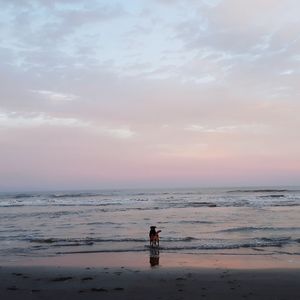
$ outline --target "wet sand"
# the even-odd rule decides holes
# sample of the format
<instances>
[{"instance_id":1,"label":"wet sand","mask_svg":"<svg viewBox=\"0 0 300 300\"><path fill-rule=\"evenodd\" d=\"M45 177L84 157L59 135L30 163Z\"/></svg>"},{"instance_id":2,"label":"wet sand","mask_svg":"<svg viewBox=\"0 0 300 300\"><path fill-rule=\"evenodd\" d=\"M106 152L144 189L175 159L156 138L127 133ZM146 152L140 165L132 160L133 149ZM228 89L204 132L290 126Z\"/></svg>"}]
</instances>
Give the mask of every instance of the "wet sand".
<instances>
[{"instance_id":1,"label":"wet sand","mask_svg":"<svg viewBox=\"0 0 300 300\"><path fill-rule=\"evenodd\" d=\"M300 269L296 263L287 264L287 260L270 257L242 255L237 256L225 255L204 255L200 257L193 255L165 254L160 257L142 254L136 255L129 253L105 255L99 254L94 254L63 256L27 260L17 265L12 263L2 263L0 270L0 299L156 299L271 299L298 299L300 292Z\"/></svg>"}]
</instances>

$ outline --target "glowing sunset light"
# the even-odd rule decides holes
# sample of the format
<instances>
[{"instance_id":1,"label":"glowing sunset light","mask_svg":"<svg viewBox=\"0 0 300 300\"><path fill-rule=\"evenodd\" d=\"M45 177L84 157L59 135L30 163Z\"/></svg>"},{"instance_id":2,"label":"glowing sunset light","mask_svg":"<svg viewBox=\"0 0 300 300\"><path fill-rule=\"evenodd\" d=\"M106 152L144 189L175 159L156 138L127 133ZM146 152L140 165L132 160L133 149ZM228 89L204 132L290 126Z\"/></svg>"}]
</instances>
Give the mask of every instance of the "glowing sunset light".
<instances>
[{"instance_id":1,"label":"glowing sunset light","mask_svg":"<svg viewBox=\"0 0 300 300\"><path fill-rule=\"evenodd\" d=\"M0 71L0 190L94 189L105 188L265 185L298 185L300 176L300 122L299 81L300 67L299 50L300 1L263 0L239 1L228 0L200 1L130 0L28 1L0 1L1 26Z\"/></svg>"}]
</instances>

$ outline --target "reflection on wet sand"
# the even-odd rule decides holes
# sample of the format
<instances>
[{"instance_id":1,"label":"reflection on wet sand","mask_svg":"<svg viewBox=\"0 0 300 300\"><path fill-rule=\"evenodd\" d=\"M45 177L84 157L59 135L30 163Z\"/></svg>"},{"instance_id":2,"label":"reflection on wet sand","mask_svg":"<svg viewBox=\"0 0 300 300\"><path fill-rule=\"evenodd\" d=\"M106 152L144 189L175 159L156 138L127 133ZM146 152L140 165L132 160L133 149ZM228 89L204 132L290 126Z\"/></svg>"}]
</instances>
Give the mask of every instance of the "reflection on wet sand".
<instances>
[{"instance_id":1,"label":"reflection on wet sand","mask_svg":"<svg viewBox=\"0 0 300 300\"><path fill-rule=\"evenodd\" d=\"M150 256L149 260L151 268L152 267L154 267L159 265L159 249L157 248L151 248L150 251Z\"/></svg>"}]
</instances>

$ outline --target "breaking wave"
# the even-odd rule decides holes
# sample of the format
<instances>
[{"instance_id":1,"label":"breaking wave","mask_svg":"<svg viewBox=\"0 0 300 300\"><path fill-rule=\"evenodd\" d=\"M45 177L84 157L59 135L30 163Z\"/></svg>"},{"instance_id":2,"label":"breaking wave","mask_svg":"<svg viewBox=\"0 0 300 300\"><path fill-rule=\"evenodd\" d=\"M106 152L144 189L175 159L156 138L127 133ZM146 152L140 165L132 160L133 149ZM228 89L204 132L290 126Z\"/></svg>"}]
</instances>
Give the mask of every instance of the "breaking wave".
<instances>
[{"instance_id":1,"label":"breaking wave","mask_svg":"<svg viewBox=\"0 0 300 300\"><path fill-rule=\"evenodd\" d=\"M261 231L275 231L273 232L282 231L293 231L300 230L300 227L238 227L234 228L230 228L217 231L220 232L236 232Z\"/></svg>"},{"instance_id":2,"label":"breaking wave","mask_svg":"<svg viewBox=\"0 0 300 300\"><path fill-rule=\"evenodd\" d=\"M168 243L164 240L159 249L166 252L179 251L189 251L212 250L227 250L248 248L252 248L259 251L259 248L263 248L274 247L272 248L281 247L286 244L298 242L289 238L262 238L260 239L255 239L244 242L228 243L206 243L190 244L180 243L176 244L172 243ZM68 252L59 252L60 254L65 253L86 253L109 252L139 252L148 250L150 245L146 244L133 247L127 246L129 247L117 248L99 249L87 250L76 250ZM291 254L293 253L286 252L286 254Z\"/></svg>"}]
</instances>

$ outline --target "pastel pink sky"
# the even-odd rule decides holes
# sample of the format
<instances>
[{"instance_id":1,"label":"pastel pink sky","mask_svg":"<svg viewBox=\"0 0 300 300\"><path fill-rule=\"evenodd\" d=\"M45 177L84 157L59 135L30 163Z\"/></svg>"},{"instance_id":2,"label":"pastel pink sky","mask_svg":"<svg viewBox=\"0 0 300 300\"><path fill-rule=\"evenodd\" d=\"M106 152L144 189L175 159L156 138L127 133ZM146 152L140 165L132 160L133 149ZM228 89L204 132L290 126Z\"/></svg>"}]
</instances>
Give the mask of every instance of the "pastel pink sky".
<instances>
[{"instance_id":1,"label":"pastel pink sky","mask_svg":"<svg viewBox=\"0 0 300 300\"><path fill-rule=\"evenodd\" d=\"M129 0L29 1L0 1L0 83L0 191L66 189L130 188L135 187L183 187L273 185L299 185L300 173L300 33L300 2L295 0L247 0L243 1L223 0L203 1L185 0Z\"/></svg>"}]
</instances>

